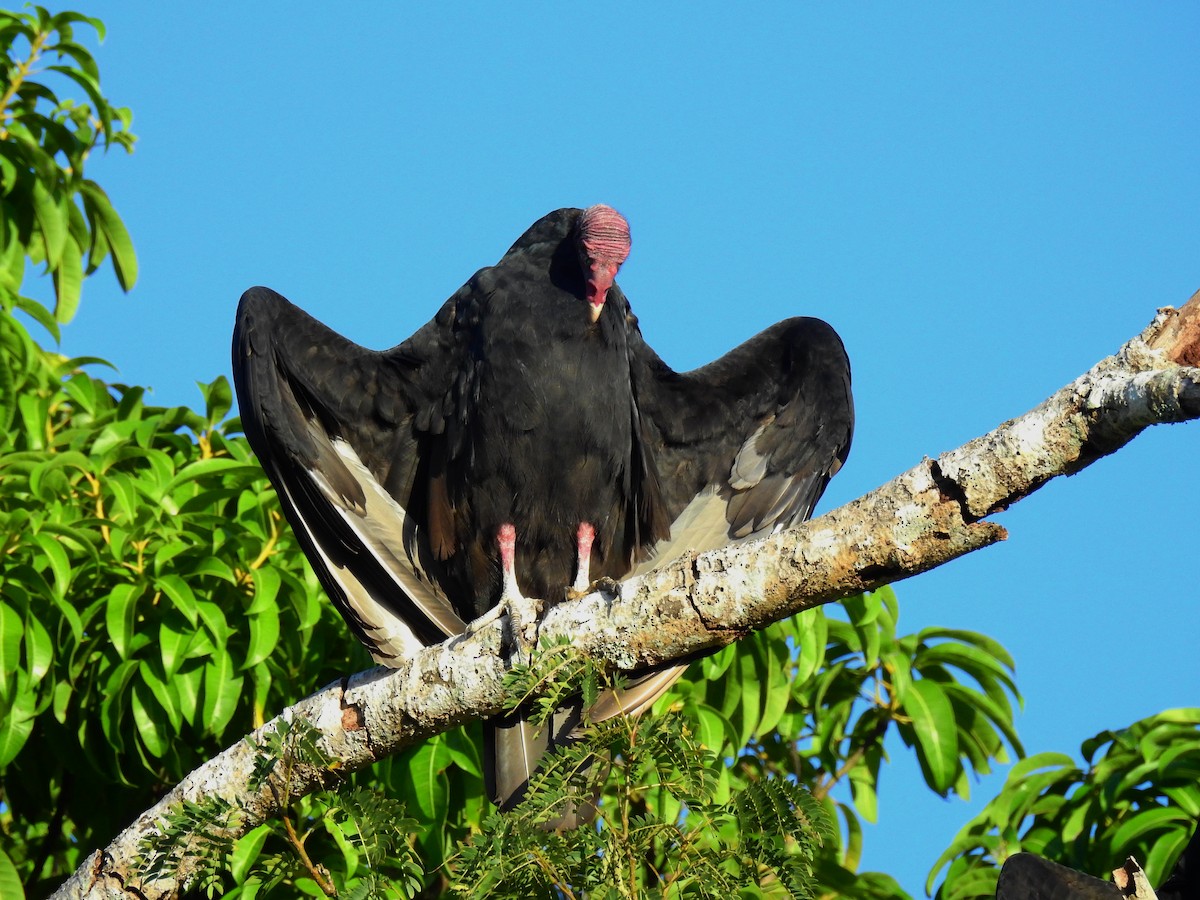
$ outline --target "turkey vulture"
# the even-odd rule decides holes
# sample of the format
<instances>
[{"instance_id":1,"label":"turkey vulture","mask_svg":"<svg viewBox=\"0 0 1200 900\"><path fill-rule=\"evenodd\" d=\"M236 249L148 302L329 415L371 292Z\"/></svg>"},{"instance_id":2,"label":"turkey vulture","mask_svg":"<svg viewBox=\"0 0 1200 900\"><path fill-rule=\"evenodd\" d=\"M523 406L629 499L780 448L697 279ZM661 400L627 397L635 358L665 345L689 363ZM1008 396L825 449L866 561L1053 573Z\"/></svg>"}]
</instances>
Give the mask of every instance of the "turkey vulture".
<instances>
[{"instance_id":1,"label":"turkey vulture","mask_svg":"<svg viewBox=\"0 0 1200 900\"><path fill-rule=\"evenodd\" d=\"M652 569L688 550L698 552L784 528L805 519L848 453L853 424L849 363L832 327L814 318L793 318L773 326L707 366L681 375L670 368L648 347L615 277L630 248L628 223L608 206L553 211L530 226L496 265L480 270L412 337L389 350L370 351L338 335L269 289L255 286L241 297L233 343L233 371L245 433L279 495L283 510L328 594L354 633L383 665L463 631L468 622L501 604L512 608L525 596L553 603L601 578L618 579ZM540 736L516 715L489 723L489 791L503 809L518 801L544 747L566 739L579 718L565 717ZM677 666L632 679L624 695L605 695L592 720L644 710L682 671Z\"/></svg>"}]
</instances>

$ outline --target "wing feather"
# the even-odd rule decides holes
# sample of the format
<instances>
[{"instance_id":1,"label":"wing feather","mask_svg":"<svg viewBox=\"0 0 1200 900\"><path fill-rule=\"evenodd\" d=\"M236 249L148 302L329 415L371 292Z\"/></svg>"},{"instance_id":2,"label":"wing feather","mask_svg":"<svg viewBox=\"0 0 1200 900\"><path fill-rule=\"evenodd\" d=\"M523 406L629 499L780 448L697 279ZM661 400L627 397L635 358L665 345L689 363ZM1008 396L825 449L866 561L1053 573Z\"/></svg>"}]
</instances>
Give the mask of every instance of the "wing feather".
<instances>
[{"instance_id":1,"label":"wing feather","mask_svg":"<svg viewBox=\"0 0 1200 900\"><path fill-rule=\"evenodd\" d=\"M660 542L637 569L644 572L672 559L685 549L700 553L732 542L763 536L806 519L848 453L853 431L853 409L848 358L834 329L816 318L794 318L776 324L705 367L683 374L673 371L642 340L635 321L631 323L630 357L643 434L659 474L659 486L668 519L672 522L670 540Z\"/></svg>"},{"instance_id":2,"label":"wing feather","mask_svg":"<svg viewBox=\"0 0 1200 900\"><path fill-rule=\"evenodd\" d=\"M699 553L769 534L808 518L829 480L846 459L854 427L849 364L842 343L831 327L817 319L797 318L773 326L709 365L685 374L675 373L645 343L630 313L630 363L644 452L652 462L645 467L657 480L645 495L661 506L647 517L669 520L669 535L644 549L631 574L641 576L689 552ZM638 715L654 703L687 668L685 663L637 675L623 691L607 692L589 711L589 718L598 722L618 714Z\"/></svg>"},{"instance_id":3,"label":"wing feather","mask_svg":"<svg viewBox=\"0 0 1200 900\"><path fill-rule=\"evenodd\" d=\"M423 436L417 420L431 421L445 393L446 370L453 348L451 316L444 307L437 318L402 345L385 352L370 351L343 338L268 289L255 287L242 296L234 336L233 370L245 434L280 496L282 507L321 582L348 624L380 663L389 664L420 646L460 632L465 627L441 585L446 573L439 571L426 535L427 492L419 477L418 446Z\"/></svg>"}]
</instances>

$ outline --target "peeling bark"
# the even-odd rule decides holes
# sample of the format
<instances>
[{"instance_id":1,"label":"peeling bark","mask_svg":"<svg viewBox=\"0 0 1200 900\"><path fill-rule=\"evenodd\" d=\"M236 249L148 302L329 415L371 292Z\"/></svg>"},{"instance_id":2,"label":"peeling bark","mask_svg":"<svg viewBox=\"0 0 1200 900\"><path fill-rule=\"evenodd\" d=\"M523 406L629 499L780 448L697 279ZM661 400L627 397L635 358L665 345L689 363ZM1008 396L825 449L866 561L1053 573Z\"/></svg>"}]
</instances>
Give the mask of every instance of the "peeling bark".
<instances>
[{"instance_id":1,"label":"peeling bark","mask_svg":"<svg viewBox=\"0 0 1200 900\"><path fill-rule=\"evenodd\" d=\"M1129 857L1123 866L1112 871L1113 882L1129 900L1157 900L1157 895L1151 886L1142 868L1133 857Z\"/></svg>"},{"instance_id":2,"label":"peeling bark","mask_svg":"<svg viewBox=\"0 0 1200 900\"><path fill-rule=\"evenodd\" d=\"M619 668L632 669L718 649L750 632L803 610L915 575L1007 537L1004 528L986 520L1058 475L1072 474L1121 447L1149 425L1200 419L1200 292L1179 310L1162 309L1147 330L1031 411L934 460L927 459L891 481L843 507L777 536L679 560L657 571L621 584L616 594L599 592L552 608L541 622L541 636L569 635L575 646ZM504 708L501 681L510 662L502 656L504 620L493 620L473 631L423 651L396 670L374 669L340 681L299 702L250 737L255 741L285 718L309 720L322 732L324 750L342 773L361 769L412 744L473 719L496 714ZM256 750L241 740L191 774L102 851L96 851L53 896L63 898L173 898L191 872L185 863L176 880L147 883L137 874L139 840L157 833L161 818L172 805L217 793L244 809L243 829L250 829L280 811L270 790L252 794L247 787ZM289 782L292 796L303 796L331 780L330 771L300 766Z\"/></svg>"}]
</instances>

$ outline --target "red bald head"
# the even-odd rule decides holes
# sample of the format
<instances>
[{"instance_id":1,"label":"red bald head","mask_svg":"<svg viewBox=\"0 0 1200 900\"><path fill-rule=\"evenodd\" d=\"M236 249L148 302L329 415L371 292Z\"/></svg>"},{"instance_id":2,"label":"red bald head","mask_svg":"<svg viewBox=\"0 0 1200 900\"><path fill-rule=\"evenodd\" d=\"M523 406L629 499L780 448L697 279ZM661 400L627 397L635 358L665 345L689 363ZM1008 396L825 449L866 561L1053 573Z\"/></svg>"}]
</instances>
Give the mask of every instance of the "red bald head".
<instances>
[{"instance_id":1,"label":"red bald head","mask_svg":"<svg viewBox=\"0 0 1200 900\"><path fill-rule=\"evenodd\" d=\"M587 284L586 297L591 309L592 322L598 319L609 289L615 280L616 273L629 254L631 244L628 222L619 212L605 205L596 205L587 209L581 214L578 225L578 242L581 260Z\"/></svg>"}]
</instances>

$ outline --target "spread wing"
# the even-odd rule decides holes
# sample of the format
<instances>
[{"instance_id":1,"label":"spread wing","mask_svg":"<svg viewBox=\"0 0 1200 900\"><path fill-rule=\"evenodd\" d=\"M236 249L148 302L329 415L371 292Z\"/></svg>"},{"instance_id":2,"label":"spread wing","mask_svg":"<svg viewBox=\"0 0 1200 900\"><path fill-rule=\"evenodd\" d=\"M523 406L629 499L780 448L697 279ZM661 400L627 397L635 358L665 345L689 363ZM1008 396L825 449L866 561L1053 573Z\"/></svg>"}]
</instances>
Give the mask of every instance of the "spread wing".
<instances>
[{"instance_id":1,"label":"spread wing","mask_svg":"<svg viewBox=\"0 0 1200 900\"><path fill-rule=\"evenodd\" d=\"M685 374L675 372L645 343L631 315L629 348L636 412L657 485L648 493L663 507L652 516L670 522L670 536L649 548L631 574L643 574L689 552L702 552L783 529L807 519L831 478L848 456L854 426L849 363L840 338L830 326L815 318L793 318L772 326L710 364ZM619 714L637 714L652 705L682 673L688 663L654 670L631 680L626 691L606 693L588 713L594 722Z\"/></svg>"},{"instance_id":2,"label":"spread wing","mask_svg":"<svg viewBox=\"0 0 1200 900\"><path fill-rule=\"evenodd\" d=\"M688 550L698 552L782 530L808 518L829 481L848 457L854 420L849 363L842 342L831 327L817 318L792 318L772 326L710 364L687 373L675 373L645 343L633 322L630 339L631 365L643 437L654 460L665 517L672 522L670 539L659 542L636 568L635 574L652 569Z\"/></svg>"},{"instance_id":3,"label":"spread wing","mask_svg":"<svg viewBox=\"0 0 1200 900\"><path fill-rule=\"evenodd\" d=\"M362 640L377 661L387 664L425 645L462 631L466 627L445 594L452 575L431 548L431 523L436 531L438 500L429 471L429 448L443 437L456 356L454 325L456 294L429 324L391 351L370 351L340 336L267 288L255 287L242 295L233 340L233 371L244 432L279 495L283 510L325 589L355 634Z\"/></svg>"}]
</instances>

